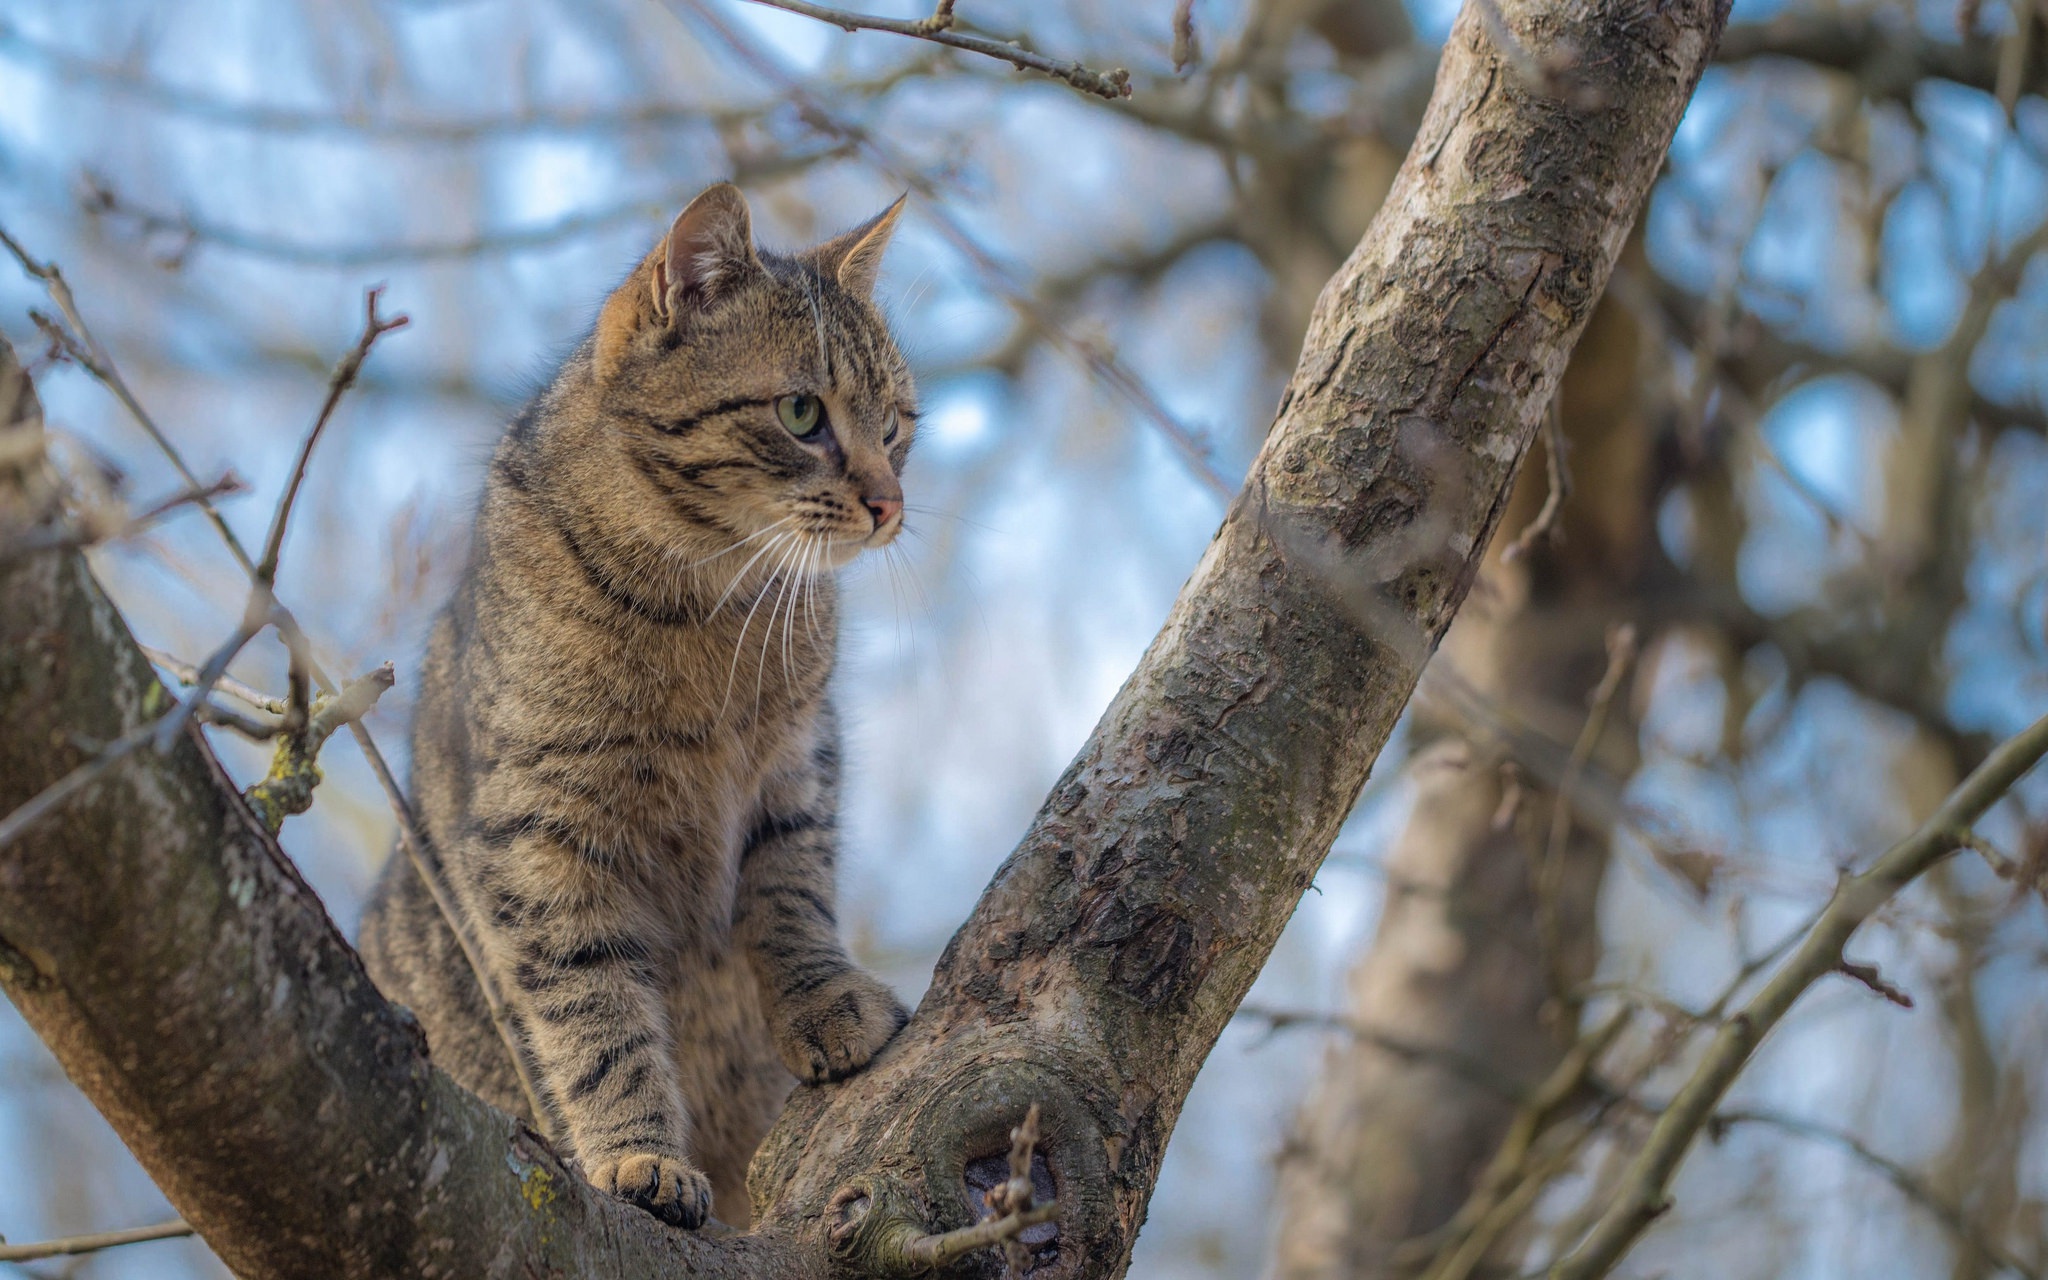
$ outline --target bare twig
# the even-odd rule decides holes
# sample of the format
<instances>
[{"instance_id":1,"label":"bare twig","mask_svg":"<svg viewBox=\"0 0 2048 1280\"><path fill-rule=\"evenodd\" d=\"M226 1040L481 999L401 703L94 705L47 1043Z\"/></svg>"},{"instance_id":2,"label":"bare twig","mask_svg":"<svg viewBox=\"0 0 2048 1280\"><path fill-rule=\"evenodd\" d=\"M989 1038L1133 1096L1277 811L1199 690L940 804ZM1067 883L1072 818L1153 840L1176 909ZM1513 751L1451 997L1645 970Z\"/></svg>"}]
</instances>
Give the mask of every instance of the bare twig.
<instances>
[{"instance_id":1,"label":"bare twig","mask_svg":"<svg viewBox=\"0 0 2048 1280\"><path fill-rule=\"evenodd\" d=\"M1557 786L1545 848L1533 874L1539 947L1555 993L1569 1001L1569 993L1562 958L1563 945L1556 909L1565 863L1565 849L1574 817L1574 793L1604 730L1612 703L1637 653L1637 638L1634 626L1625 623L1609 630L1606 643L1608 660L1606 669L1589 698L1589 712Z\"/></svg>"},{"instance_id":2,"label":"bare twig","mask_svg":"<svg viewBox=\"0 0 2048 1280\"><path fill-rule=\"evenodd\" d=\"M1502 562L1511 563L1532 551L1539 538L1548 538L1555 543L1562 535L1558 523L1564 504L1572 493L1572 481L1566 457L1567 443L1562 429L1560 401L1555 398L1545 415L1541 434L1545 444L1547 487L1545 500L1535 518L1502 553Z\"/></svg>"},{"instance_id":3,"label":"bare twig","mask_svg":"<svg viewBox=\"0 0 2048 1280\"><path fill-rule=\"evenodd\" d=\"M1200 60L1201 55L1199 38L1193 22L1193 0L1176 0L1172 20L1172 31L1173 35L1170 55L1176 73L1183 72L1187 67Z\"/></svg>"},{"instance_id":4,"label":"bare twig","mask_svg":"<svg viewBox=\"0 0 2048 1280\"><path fill-rule=\"evenodd\" d=\"M1874 1149L1854 1134L1819 1122L1770 1110L1748 1109L1716 1112L1710 1134L1716 1137L1733 1127L1746 1124L1767 1127L1807 1140L1826 1143L1842 1149L1890 1181L1902 1194L1931 1213L1946 1229L2001 1268L2031 1280L2042 1280L2043 1271L2022 1262L2001 1246L1980 1225L1911 1170Z\"/></svg>"},{"instance_id":5,"label":"bare twig","mask_svg":"<svg viewBox=\"0 0 2048 1280\"><path fill-rule=\"evenodd\" d=\"M913 1264L934 1270L973 1251L1001 1244L1012 1275L1022 1275L1030 1260L1019 1238L1028 1227L1053 1220L1057 1215L1057 1202L1034 1207L1035 1188L1031 1176L1032 1160L1039 1137L1039 1105L1032 1103L1023 1121L1011 1131L1012 1144L1008 1159L1010 1179L986 1193L985 1199L994 1216L968 1227L949 1232L923 1236L905 1243L904 1254Z\"/></svg>"},{"instance_id":6,"label":"bare twig","mask_svg":"<svg viewBox=\"0 0 2048 1280\"><path fill-rule=\"evenodd\" d=\"M86 1254L122 1245L191 1236L195 1230L181 1219L141 1227L80 1235L24 1244L0 1244L0 1262L23 1262L61 1256Z\"/></svg>"},{"instance_id":7,"label":"bare twig","mask_svg":"<svg viewBox=\"0 0 2048 1280\"><path fill-rule=\"evenodd\" d=\"M253 583L242 624L202 668L190 672L191 696L159 721L138 728L101 753L120 752L114 758L89 762L0 822L0 847L156 733L166 741L204 705L210 691L226 677L226 665L266 625L277 625L289 648L324 695L340 693L315 660L296 621L259 577L256 563L211 505L202 503L225 545ZM449 925L471 969L495 1027L506 1046L536 1125L544 1136L552 1137L550 1115L542 1106L522 1044L511 1026L501 995L455 907L452 893L399 785L368 729L357 718L347 724L385 793L400 830L400 842ZM112 362L95 343L56 264L36 263L0 228L0 239L29 273L44 282L71 325L71 333L56 333L95 377L111 389L190 484L198 484L176 448L126 386ZM336 380L351 362L346 356L334 375ZM375 321L373 302L369 308L372 329ZM288 701L275 710L289 711Z\"/></svg>"},{"instance_id":8,"label":"bare twig","mask_svg":"<svg viewBox=\"0 0 2048 1280\"><path fill-rule=\"evenodd\" d=\"M1590 1138L1590 1128L1537 1163L1537 1143L1566 1112L1583 1100L1582 1095L1602 1056L1633 1019L1634 1009L1623 1007L1591 1034L1582 1037L1523 1102L1467 1201L1441 1228L1402 1246L1397 1256L1418 1262L1435 1257L1423 1280L1465 1280L1482 1264L1503 1233L1525 1210L1529 1202Z\"/></svg>"},{"instance_id":9,"label":"bare twig","mask_svg":"<svg viewBox=\"0 0 2048 1280\"><path fill-rule=\"evenodd\" d=\"M370 350L381 336L409 325L409 317L402 314L387 320L378 315L378 302L384 289L380 285L366 291L364 326L355 346L341 359L330 376L327 393L316 419L302 442L289 479L275 509L261 559L254 571L255 578L267 587L274 584L286 528L312 452L346 391L352 386Z\"/></svg>"},{"instance_id":10,"label":"bare twig","mask_svg":"<svg viewBox=\"0 0 2048 1280\"><path fill-rule=\"evenodd\" d=\"M24 832L52 813L75 794L97 781L141 746L151 740L158 727L178 713L174 710L170 715L141 725L102 747L95 755L23 803L0 821L0 848L5 848Z\"/></svg>"},{"instance_id":11,"label":"bare twig","mask_svg":"<svg viewBox=\"0 0 2048 1280\"><path fill-rule=\"evenodd\" d=\"M215 683L216 689L260 710L281 716L286 708L286 700L266 694L228 676L222 676ZM157 666L168 672L186 687L196 686L200 679L199 668L160 649L145 645L137 647Z\"/></svg>"},{"instance_id":12,"label":"bare twig","mask_svg":"<svg viewBox=\"0 0 2048 1280\"><path fill-rule=\"evenodd\" d=\"M1594 1280L1609 1273L1651 1223L1669 1207L1668 1190L1673 1176L1723 1096L1763 1041L1811 985L1840 967L1844 947L1859 927L1908 884L1958 850L1969 827L2048 752L2048 716L1996 748L1918 829L1885 853L1868 870L1843 882L1798 948L1746 1006L1722 1026L1690 1079L1663 1113L1626 1175L1624 1188L1578 1248L1552 1268L1551 1280Z\"/></svg>"},{"instance_id":13,"label":"bare twig","mask_svg":"<svg viewBox=\"0 0 2048 1280\"><path fill-rule=\"evenodd\" d=\"M1914 1000L1905 990L1884 978L1875 964L1855 962L1844 958L1835 966L1835 971L1854 980L1894 1005L1908 1009L1915 1008Z\"/></svg>"},{"instance_id":14,"label":"bare twig","mask_svg":"<svg viewBox=\"0 0 2048 1280\"><path fill-rule=\"evenodd\" d=\"M1087 93L1113 101L1130 96L1130 73L1122 67L1099 73L1077 62L1064 61L1036 53L1011 43L954 31L950 3L941 4L930 19L904 20L851 12L801 0L751 0L756 3L827 22L849 32L872 30L913 37L1009 62L1018 69L1037 72L1065 82Z\"/></svg>"},{"instance_id":15,"label":"bare twig","mask_svg":"<svg viewBox=\"0 0 2048 1280\"><path fill-rule=\"evenodd\" d=\"M196 491L205 488L179 452L134 395L81 316L68 284L55 262L38 262L1 227L0 241L27 274L41 281L69 327L68 331L49 325L43 326L88 373L110 390L163 452L188 488ZM245 572L254 567L235 535L209 499L195 499Z\"/></svg>"},{"instance_id":16,"label":"bare twig","mask_svg":"<svg viewBox=\"0 0 2048 1280\"><path fill-rule=\"evenodd\" d=\"M1514 1102L1522 1101L1523 1091L1487 1064L1445 1047L1409 1039L1352 1020L1338 1014L1307 1010L1287 1010L1254 1004L1240 1005L1232 1019L1265 1023L1269 1037L1291 1028L1306 1027L1338 1032L1408 1063L1438 1067L1497 1097Z\"/></svg>"},{"instance_id":17,"label":"bare twig","mask_svg":"<svg viewBox=\"0 0 2048 1280\"><path fill-rule=\"evenodd\" d=\"M0 562L44 551L79 549L125 539L145 531L167 516L186 506L209 503L215 499L245 491L248 486L231 471L212 483L183 489L107 527L99 527L99 521L86 520L72 528L51 527L36 529L0 550Z\"/></svg>"}]
</instances>

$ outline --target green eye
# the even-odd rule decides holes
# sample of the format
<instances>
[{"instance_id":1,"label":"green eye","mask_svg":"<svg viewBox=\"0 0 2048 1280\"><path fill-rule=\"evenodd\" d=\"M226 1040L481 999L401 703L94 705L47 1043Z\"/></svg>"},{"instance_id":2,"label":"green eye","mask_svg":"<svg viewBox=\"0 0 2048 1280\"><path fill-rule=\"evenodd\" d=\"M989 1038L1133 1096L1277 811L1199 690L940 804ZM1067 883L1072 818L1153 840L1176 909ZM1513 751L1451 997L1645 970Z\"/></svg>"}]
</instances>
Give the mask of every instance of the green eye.
<instances>
[{"instance_id":1,"label":"green eye","mask_svg":"<svg viewBox=\"0 0 2048 1280\"><path fill-rule=\"evenodd\" d=\"M775 403L778 420L790 433L800 438L810 437L820 428L823 416L821 403L816 396L804 394L779 397Z\"/></svg>"},{"instance_id":2,"label":"green eye","mask_svg":"<svg viewBox=\"0 0 2048 1280\"><path fill-rule=\"evenodd\" d=\"M883 438L884 445L892 445L896 440L900 432L900 418L897 412L892 410L889 417L888 426Z\"/></svg>"}]
</instances>

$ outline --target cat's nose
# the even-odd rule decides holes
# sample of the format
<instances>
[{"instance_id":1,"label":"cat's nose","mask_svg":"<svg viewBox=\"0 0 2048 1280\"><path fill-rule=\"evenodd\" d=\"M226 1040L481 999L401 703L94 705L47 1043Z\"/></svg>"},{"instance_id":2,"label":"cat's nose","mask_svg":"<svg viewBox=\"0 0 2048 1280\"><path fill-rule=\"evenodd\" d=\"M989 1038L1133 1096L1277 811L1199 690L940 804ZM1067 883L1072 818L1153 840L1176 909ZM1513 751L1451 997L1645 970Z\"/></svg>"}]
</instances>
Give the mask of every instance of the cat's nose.
<instances>
[{"instance_id":1,"label":"cat's nose","mask_svg":"<svg viewBox=\"0 0 2048 1280\"><path fill-rule=\"evenodd\" d=\"M886 497L863 497L863 504L872 516L875 528L879 530L901 515L904 503L900 498Z\"/></svg>"}]
</instances>

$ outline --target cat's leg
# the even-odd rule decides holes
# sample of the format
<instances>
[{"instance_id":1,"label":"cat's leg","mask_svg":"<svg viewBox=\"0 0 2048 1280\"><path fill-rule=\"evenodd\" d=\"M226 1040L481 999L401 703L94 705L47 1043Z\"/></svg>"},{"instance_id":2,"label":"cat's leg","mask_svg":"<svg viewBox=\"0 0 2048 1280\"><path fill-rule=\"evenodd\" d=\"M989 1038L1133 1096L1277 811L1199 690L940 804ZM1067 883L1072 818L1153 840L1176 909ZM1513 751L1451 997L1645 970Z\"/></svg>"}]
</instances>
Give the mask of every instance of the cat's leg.
<instances>
[{"instance_id":1,"label":"cat's leg","mask_svg":"<svg viewBox=\"0 0 2048 1280\"><path fill-rule=\"evenodd\" d=\"M688 1157L689 1118L674 1064L671 1031L661 984L662 959L672 950L665 928L613 870L611 856L559 819L530 819L480 828L476 863L485 873L487 949L522 1017L547 1108L560 1118L565 1142L592 1185L680 1227L699 1227L709 1213L711 1184Z\"/></svg>"},{"instance_id":2,"label":"cat's leg","mask_svg":"<svg viewBox=\"0 0 2048 1280\"><path fill-rule=\"evenodd\" d=\"M844 1077L863 1068L904 1025L909 1016L891 990L849 958L838 933L834 906L838 772L837 737L829 711L821 712L815 733L788 765L772 774L763 790L760 808L741 845L735 934L754 971L769 1026L784 1064L801 1079L812 1083Z\"/></svg>"}]
</instances>

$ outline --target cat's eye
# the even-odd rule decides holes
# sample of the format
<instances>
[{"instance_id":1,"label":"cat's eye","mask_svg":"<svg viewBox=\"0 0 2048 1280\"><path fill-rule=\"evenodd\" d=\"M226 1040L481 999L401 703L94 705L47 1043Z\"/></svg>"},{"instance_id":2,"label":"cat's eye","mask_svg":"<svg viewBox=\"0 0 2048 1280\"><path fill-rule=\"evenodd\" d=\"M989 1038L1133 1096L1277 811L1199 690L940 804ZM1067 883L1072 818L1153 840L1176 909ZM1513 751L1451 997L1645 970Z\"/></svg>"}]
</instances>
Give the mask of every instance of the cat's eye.
<instances>
[{"instance_id":1,"label":"cat's eye","mask_svg":"<svg viewBox=\"0 0 2048 1280\"><path fill-rule=\"evenodd\" d=\"M779 422L792 434L800 438L808 438L817 432L823 421L823 411L821 403L816 396L804 394L782 396L775 401L775 409Z\"/></svg>"},{"instance_id":2,"label":"cat's eye","mask_svg":"<svg viewBox=\"0 0 2048 1280\"><path fill-rule=\"evenodd\" d=\"M893 445L900 433L900 415L892 409L889 416L887 428L883 437L884 446Z\"/></svg>"}]
</instances>

